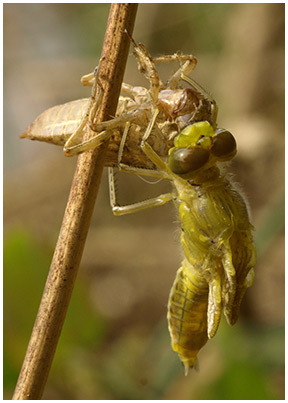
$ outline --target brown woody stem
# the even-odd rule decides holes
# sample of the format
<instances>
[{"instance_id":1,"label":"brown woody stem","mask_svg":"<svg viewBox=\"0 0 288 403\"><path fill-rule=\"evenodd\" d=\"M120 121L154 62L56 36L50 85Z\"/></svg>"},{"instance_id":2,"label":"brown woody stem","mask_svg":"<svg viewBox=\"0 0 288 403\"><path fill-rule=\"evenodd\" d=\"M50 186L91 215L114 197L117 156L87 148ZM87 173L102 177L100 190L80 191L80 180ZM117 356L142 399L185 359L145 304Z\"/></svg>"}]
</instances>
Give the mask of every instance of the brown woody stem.
<instances>
[{"instance_id":1,"label":"brown woody stem","mask_svg":"<svg viewBox=\"0 0 288 403\"><path fill-rule=\"evenodd\" d=\"M85 153L79 156L76 169L62 225L44 291L26 354L13 397L14 400L29 400L41 398L47 379L64 321L77 274L100 182L108 143L94 150ZM111 7L104 42L99 72L99 80L104 89L103 101L97 115L97 122L107 120L115 114L129 48L129 39L125 30L132 34L138 4L114 3Z\"/></svg>"}]
</instances>

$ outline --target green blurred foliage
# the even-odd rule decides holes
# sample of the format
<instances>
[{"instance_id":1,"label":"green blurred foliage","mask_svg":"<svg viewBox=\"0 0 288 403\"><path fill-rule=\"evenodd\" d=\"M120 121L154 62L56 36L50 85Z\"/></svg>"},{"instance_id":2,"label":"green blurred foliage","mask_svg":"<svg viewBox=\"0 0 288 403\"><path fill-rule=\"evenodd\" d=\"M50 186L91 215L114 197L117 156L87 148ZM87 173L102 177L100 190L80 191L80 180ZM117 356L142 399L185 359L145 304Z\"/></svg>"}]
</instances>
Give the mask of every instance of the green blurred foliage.
<instances>
[{"instance_id":1,"label":"green blurred foliage","mask_svg":"<svg viewBox=\"0 0 288 403\"><path fill-rule=\"evenodd\" d=\"M223 320L221 327L218 342L221 348L221 354L225 363L222 373L215 381L211 383L207 389L201 393L201 399L213 400L216 396L222 399L243 400L280 399L284 398L275 387L275 378L283 376L284 360L285 353L284 348L284 327L274 328L257 327L254 323L244 323L240 321L235 327L231 328Z\"/></svg>"},{"instance_id":2,"label":"green blurred foliage","mask_svg":"<svg viewBox=\"0 0 288 403\"><path fill-rule=\"evenodd\" d=\"M161 29L154 29L150 38L149 47L152 54L157 52L168 53L174 48L176 52L179 47L179 43L181 43L181 49L184 53L192 50L197 54L201 49L201 52L211 52L218 55L221 51L223 46L225 24L222 25L218 23L229 16L232 5L228 3L216 4L207 4L203 8L203 4L193 4L193 9L189 3L179 5L171 3L159 9L154 17L157 22L156 27L161 25ZM204 25L208 29L208 33L203 29Z\"/></svg>"},{"instance_id":3,"label":"green blurred foliage","mask_svg":"<svg viewBox=\"0 0 288 403\"><path fill-rule=\"evenodd\" d=\"M221 400L265 400L282 398L274 395L268 377L263 372L263 368L254 363L251 364L251 358L248 360L237 361L232 360L229 366L226 367L221 377L216 381L209 385L209 389L200 395L199 399L215 400L215 396L221 396Z\"/></svg>"},{"instance_id":4,"label":"green blurred foliage","mask_svg":"<svg viewBox=\"0 0 288 403\"><path fill-rule=\"evenodd\" d=\"M33 236L24 229L15 229L6 235L3 249L4 255L4 304L5 308L4 321L4 388L11 392L15 386L25 351L36 315L50 262L52 251L39 244ZM92 349L97 348L105 336L106 323L97 313L93 312L85 284L79 275L71 301L59 345L57 358L54 362L54 369L56 377L62 371L63 362L73 349L77 350L77 346L84 346Z\"/></svg>"},{"instance_id":5,"label":"green blurred foliage","mask_svg":"<svg viewBox=\"0 0 288 403\"><path fill-rule=\"evenodd\" d=\"M5 308L4 319L4 387L10 387L15 386L21 361L34 321L41 295L41 284L44 285L45 279L45 271L49 265L49 255L41 253L38 247L27 236L24 230L15 230L11 234L6 236L3 249L4 258L3 262L4 272L3 280L4 284L4 304ZM25 282L28 277L29 283Z\"/></svg>"}]
</instances>

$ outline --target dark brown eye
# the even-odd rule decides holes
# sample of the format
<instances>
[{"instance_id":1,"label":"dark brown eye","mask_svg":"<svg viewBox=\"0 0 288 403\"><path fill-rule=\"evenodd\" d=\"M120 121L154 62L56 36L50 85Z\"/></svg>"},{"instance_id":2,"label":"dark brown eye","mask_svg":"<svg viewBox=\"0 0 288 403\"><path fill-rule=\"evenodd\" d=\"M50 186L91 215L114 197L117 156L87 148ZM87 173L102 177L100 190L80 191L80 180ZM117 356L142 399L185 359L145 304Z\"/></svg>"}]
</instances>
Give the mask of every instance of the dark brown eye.
<instances>
[{"instance_id":1,"label":"dark brown eye","mask_svg":"<svg viewBox=\"0 0 288 403\"><path fill-rule=\"evenodd\" d=\"M200 168L208 161L209 157L209 151L198 147L188 148L178 148L174 147L171 151L169 155L168 162L169 167L174 173L179 174L184 174L189 172L194 171Z\"/></svg>"},{"instance_id":2,"label":"dark brown eye","mask_svg":"<svg viewBox=\"0 0 288 403\"><path fill-rule=\"evenodd\" d=\"M212 139L211 151L213 155L223 160L228 159L230 159L235 155L236 151L236 143L235 139L232 134L228 131L223 129L218 129Z\"/></svg>"}]
</instances>

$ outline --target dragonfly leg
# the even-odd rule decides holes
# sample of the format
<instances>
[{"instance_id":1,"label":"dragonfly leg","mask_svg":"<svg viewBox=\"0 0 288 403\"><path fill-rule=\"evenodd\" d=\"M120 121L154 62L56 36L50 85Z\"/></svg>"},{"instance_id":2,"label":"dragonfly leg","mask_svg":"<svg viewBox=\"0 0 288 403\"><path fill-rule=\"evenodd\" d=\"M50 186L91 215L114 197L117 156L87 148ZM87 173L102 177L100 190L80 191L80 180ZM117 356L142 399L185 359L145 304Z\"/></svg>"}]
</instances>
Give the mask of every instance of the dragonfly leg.
<instances>
[{"instance_id":1,"label":"dragonfly leg","mask_svg":"<svg viewBox=\"0 0 288 403\"><path fill-rule=\"evenodd\" d=\"M225 276L224 280L222 293L223 297L224 313L229 323L229 318L233 308L235 296L237 285L236 272L233 264L232 257L232 251L229 242L224 242L224 248L225 254L223 260L223 267L225 272Z\"/></svg>"},{"instance_id":2,"label":"dragonfly leg","mask_svg":"<svg viewBox=\"0 0 288 403\"><path fill-rule=\"evenodd\" d=\"M164 173L166 177L172 180L175 178L179 179L169 168L167 163L158 155L148 143L147 141L151 133L157 117L159 110L157 109L156 108L149 123L142 139L140 146L142 150L151 161L156 165L158 169Z\"/></svg>"},{"instance_id":3,"label":"dragonfly leg","mask_svg":"<svg viewBox=\"0 0 288 403\"><path fill-rule=\"evenodd\" d=\"M79 141L75 141L76 136L75 132L68 140L64 147L64 151L66 156L72 156L97 147L101 144L109 139L112 134L113 129L118 128L124 125L127 121L129 122L143 114L143 111L134 111L132 112L125 113L113 119L103 122L95 124L90 124L90 129L98 133L94 136L88 140L82 141L83 133L79 131L77 134L77 138ZM84 131L85 124L82 129ZM81 140L79 138L82 133ZM87 125L88 120L86 120Z\"/></svg>"},{"instance_id":4,"label":"dragonfly leg","mask_svg":"<svg viewBox=\"0 0 288 403\"><path fill-rule=\"evenodd\" d=\"M112 130L116 128L120 128L124 126L126 122L131 122L136 119L142 116L145 112L141 110L137 111L133 111L124 113L110 120L94 124L90 124L90 127L93 131L98 132L105 130Z\"/></svg>"},{"instance_id":5,"label":"dragonfly leg","mask_svg":"<svg viewBox=\"0 0 288 403\"><path fill-rule=\"evenodd\" d=\"M99 61L99 64L95 67L93 72L87 74L82 76L80 80L83 85L85 86L89 86L93 87L95 85L95 81L97 81L97 75L99 67L103 58L101 57Z\"/></svg>"},{"instance_id":6,"label":"dragonfly leg","mask_svg":"<svg viewBox=\"0 0 288 403\"><path fill-rule=\"evenodd\" d=\"M121 206L118 205L116 199L116 193L114 175L114 168L109 168L108 172L109 178L109 182L110 204L114 215L120 215L129 214L143 210L163 205L170 201L174 198L174 195L171 193L162 194L156 197L142 201L134 203L129 205Z\"/></svg>"},{"instance_id":7,"label":"dragonfly leg","mask_svg":"<svg viewBox=\"0 0 288 403\"><path fill-rule=\"evenodd\" d=\"M98 108L102 101L103 95L103 90L100 84L97 79L97 72L98 70L96 66L94 73L94 79L91 92L91 96L85 109L83 114L79 125L76 129L71 135L66 142L64 146L64 152L66 156L78 154L83 151L80 147L82 144L82 139L85 128L89 120L93 121L96 112ZM87 75L87 77L91 75Z\"/></svg>"},{"instance_id":8,"label":"dragonfly leg","mask_svg":"<svg viewBox=\"0 0 288 403\"><path fill-rule=\"evenodd\" d=\"M180 68L170 77L167 87L171 89L177 89L179 84L179 82L182 78L182 74L188 75L192 71L193 71L196 66L197 62L197 59L192 55L185 55L177 53L176 53L172 55L166 55L155 58L152 59L154 63L179 62L178 63L180 64Z\"/></svg>"},{"instance_id":9,"label":"dragonfly leg","mask_svg":"<svg viewBox=\"0 0 288 403\"><path fill-rule=\"evenodd\" d=\"M138 68L141 73L143 73L148 80L150 84L150 93L152 102L156 105L158 99L158 95L160 87L160 80L154 63L149 53L143 44L137 44L129 34L127 33L133 45L134 49L133 53L137 59L138 63Z\"/></svg>"},{"instance_id":10,"label":"dragonfly leg","mask_svg":"<svg viewBox=\"0 0 288 403\"><path fill-rule=\"evenodd\" d=\"M118 153L118 169L123 172L146 176L163 179L167 178L168 179L171 177L166 173L162 171L154 169L137 168L132 166L130 166L121 162L122 159L125 142L129 131L130 126L130 122L128 121L125 126L121 140Z\"/></svg>"},{"instance_id":11,"label":"dragonfly leg","mask_svg":"<svg viewBox=\"0 0 288 403\"><path fill-rule=\"evenodd\" d=\"M214 278L209 281L209 295L208 299L207 320L208 327L207 332L209 339L213 338L217 331L220 321L222 309L221 281L221 277L220 274L215 274Z\"/></svg>"},{"instance_id":12,"label":"dragonfly leg","mask_svg":"<svg viewBox=\"0 0 288 403\"><path fill-rule=\"evenodd\" d=\"M104 131L99 133L94 137L86 141L80 143L73 146L71 145L68 149L65 145L64 150L65 156L72 156L77 155L83 152L88 151L97 147L109 139L113 132L109 131L105 131L107 130Z\"/></svg>"},{"instance_id":13,"label":"dragonfly leg","mask_svg":"<svg viewBox=\"0 0 288 403\"><path fill-rule=\"evenodd\" d=\"M85 86L93 86L95 81L95 70L96 70L98 66L94 69L94 72L90 73L87 74L82 76L81 79L81 83Z\"/></svg>"},{"instance_id":14,"label":"dragonfly leg","mask_svg":"<svg viewBox=\"0 0 288 403\"><path fill-rule=\"evenodd\" d=\"M109 186L110 202L112 210L115 215L120 215L129 214L150 208L161 206L172 200L175 196L171 193L162 194L156 197L124 206L119 206L116 200L116 190L114 174L114 168L108 168ZM130 122L127 122L124 130L119 148L118 157L118 167L120 171L128 172L133 174L142 175L159 178L169 178L165 171L138 168L121 163L122 156L123 154L124 146L130 126Z\"/></svg>"}]
</instances>

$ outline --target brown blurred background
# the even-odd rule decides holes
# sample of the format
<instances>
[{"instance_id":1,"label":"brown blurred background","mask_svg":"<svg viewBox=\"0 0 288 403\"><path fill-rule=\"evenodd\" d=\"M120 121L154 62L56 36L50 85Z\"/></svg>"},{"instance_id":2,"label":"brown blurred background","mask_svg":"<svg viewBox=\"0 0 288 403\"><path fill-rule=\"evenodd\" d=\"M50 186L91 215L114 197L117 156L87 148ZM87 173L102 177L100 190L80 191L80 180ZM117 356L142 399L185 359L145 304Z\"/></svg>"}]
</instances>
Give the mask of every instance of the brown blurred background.
<instances>
[{"instance_id":1,"label":"brown blurred background","mask_svg":"<svg viewBox=\"0 0 288 403\"><path fill-rule=\"evenodd\" d=\"M125 217L114 217L110 211L106 171L103 178L75 289L43 399L284 399L284 13L284 4L140 4L134 32L135 41L144 43L153 56L177 52L192 53L199 59L193 76L217 101L219 108L219 126L229 129L237 138L239 152L230 167L250 203L258 254L255 282L246 294L239 322L231 329L223 320L215 338L207 344L199 354L200 372L192 372L185 378L177 355L171 351L166 319L166 308L169 292L181 260L177 218L172 204ZM89 89L81 87L80 77L93 70L99 59L109 10L109 4L6 4L4 8L4 330L4 398L10 399L19 373L39 303L60 227L77 158L65 158L60 147L24 140L17 138L36 117L49 107L75 99L89 96ZM145 199L167 189L167 184L149 185L136 177L123 175L119 185L121 204ZM147 85L138 70L134 58L130 55L124 81L134 85ZM177 66L159 66L161 77L168 77Z\"/></svg>"}]
</instances>

